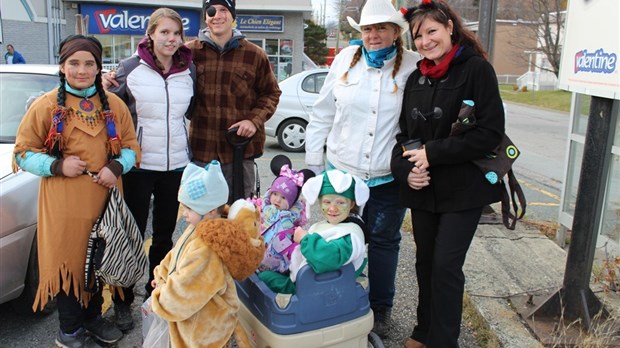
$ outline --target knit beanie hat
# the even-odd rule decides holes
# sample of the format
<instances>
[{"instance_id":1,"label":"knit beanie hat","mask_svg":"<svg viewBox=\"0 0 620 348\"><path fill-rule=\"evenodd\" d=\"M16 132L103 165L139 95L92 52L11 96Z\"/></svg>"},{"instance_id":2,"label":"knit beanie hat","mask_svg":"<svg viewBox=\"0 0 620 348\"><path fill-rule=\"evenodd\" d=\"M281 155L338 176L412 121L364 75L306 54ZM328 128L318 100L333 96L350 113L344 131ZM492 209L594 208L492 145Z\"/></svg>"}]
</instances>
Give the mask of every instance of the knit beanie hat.
<instances>
[{"instance_id":1,"label":"knit beanie hat","mask_svg":"<svg viewBox=\"0 0 620 348\"><path fill-rule=\"evenodd\" d=\"M300 190L304 182L304 173L294 171L290 169L288 164L283 165L279 175L273 182L270 188L270 192L277 192L283 195L288 203L289 207L292 207L298 199Z\"/></svg>"},{"instance_id":2,"label":"knit beanie hat","mask_svg":"<svg viewBox=\"0 0 620 348\"><path fill-rule=\"evenodd\" d=\"M183 173L178 196L178 201L188 207L200 215L204 215L210 211L223 205L227 202L229 193L228 186L221 169L220 163L214 160L203 168L191 163L188 164Z\"/></svg>"},{"instance_id":3,"label":"knit beanie hat","mask_svg":"<svg viewBox=\"0 0 620 348\"><path fill-rule=\"evenodd\" d=\"M235 17L236 19L235 4L235 0L206 0L204 4L204 11L207 11L210 6L215 5L221 5L227 8L231 14L234 21ZM208 15L212 17L211 13Z\"/></svg>"}]
</instances>

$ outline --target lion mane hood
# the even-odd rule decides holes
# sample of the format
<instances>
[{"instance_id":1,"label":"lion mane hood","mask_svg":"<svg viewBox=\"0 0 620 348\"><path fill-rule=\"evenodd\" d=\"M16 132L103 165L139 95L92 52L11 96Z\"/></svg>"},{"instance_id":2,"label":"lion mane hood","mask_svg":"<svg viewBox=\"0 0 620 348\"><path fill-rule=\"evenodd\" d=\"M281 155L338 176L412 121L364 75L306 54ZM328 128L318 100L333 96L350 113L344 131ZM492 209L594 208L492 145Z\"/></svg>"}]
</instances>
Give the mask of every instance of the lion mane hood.
<instances>
[{"instance_id":1,"label":"lion mane hood","mask_svg":"<svg viewBox=\"0 0 620 348\"><path fill-rule=\"evenodd\" d=\"M204 241L220 258L226 266L232 277L236 280L241 280L245 279L255 272L263 259L265 248L263 239L260 233L260 212L251 204L245 205L240 209L235 208L236 201L231 207L228 218L221 218L204 221L197 226L197 231L199 235Z\"/></svg>"}]
</instances>

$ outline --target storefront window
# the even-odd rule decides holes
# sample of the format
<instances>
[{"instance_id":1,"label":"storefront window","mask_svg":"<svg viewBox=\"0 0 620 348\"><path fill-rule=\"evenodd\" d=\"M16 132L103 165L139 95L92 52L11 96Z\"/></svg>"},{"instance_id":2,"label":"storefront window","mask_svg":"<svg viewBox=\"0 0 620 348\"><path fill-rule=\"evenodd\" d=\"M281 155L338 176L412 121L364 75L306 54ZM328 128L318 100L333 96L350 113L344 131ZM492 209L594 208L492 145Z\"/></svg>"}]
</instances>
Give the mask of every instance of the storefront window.
<instances>
[{"instance_id":1,"label":"storefront window","mask_svg":"<svg viewBox=\"0 0 620 348\"><path fill-rule=\"evenodd\" d=\"M105 69L114 69L120 61L134 54L139 42L144 36L114 35L94 35L102 43L103 49L103 64Z\"/></svg>"},{"instance_id":2,"label":"storefront window","mask_svg":"<svg viewBox=\"0 0 620 348\"><path fill-rule=\"evenodd\" d=\"M264 39L248 39L248 41L253 43L262 48L264 48Z\"/></svg>"},{"instance_id":3,"label":"storefront window","mask_svg":"<svg viewBox=\"0 0 620 348\"><path fill-rule=\"evenodd\" d=\"M133 52L132 47L131 37L126 35L115 35L114 46L114 58L113 63L119 63L123 59L131 56Z\"/></svg>"},{"instance_id":4,"label":"storefront window","mask_svg":"<svg viewBox=\"0 0 620 348\"><path fill-rule=\"evenodd\" d=\"M101 42L103 49L102 55L103 57L102 61L104 65L107 65L112 64L113 54L113 36L109 35L93 35Z\"/></svg>"},{"instance_id":5,"label":"storefront window","mask_svg":"<svg viewBox=\"0 0 620 348\"><path fill-rule=\"evenodd\" d=\"M277 76L278 66L278 64L277 57L273 56L270 56L269 59L272 71L275 73L273 74Z\"/></svg>"},{"instance_id":6,"label":"storefront window","mask_svg":"<svg viewBox=\"0 0 620 348\"><path fill-rule=\"evenodd\" d=\"M247 39L263 48L268 55L272 70L274 73L278 81L282 81L292 74L293 58L293 40L287 39Z\"/></svg>"},{"instance_id":7,"label":"storefront window","mask_svg":"<svg viewBox=\"0 0 620 348\"><path fill-rule=\"evenodd\" d=\"M285 56L292 56L293 54L293 44L292 40L280 40L280 55Z\"/></svg>"},{"instance_id":8,"label":"storefront window","mask_svg":"<svg viewBox=\"0 0 620 348\"><path fill-rule=\"evenodd\" d=\"M293 65L292 61L293 57L280 57L279 61L278 72L278 81L284 80L290 76L292 72L292 65Z\"/></svg>"},{"instance_id":9,"label":"storefront window","mask_svg":"<svg viewBox=\"0 0 620 348\"><path fill-rule=\"evenodd\" d=\"M278 40L276 39L266 39L265 42L265 46L264 48L267 54L268 55L270 56L275 55L273 56L278 55Z\"/></svg>"}]
</instances>

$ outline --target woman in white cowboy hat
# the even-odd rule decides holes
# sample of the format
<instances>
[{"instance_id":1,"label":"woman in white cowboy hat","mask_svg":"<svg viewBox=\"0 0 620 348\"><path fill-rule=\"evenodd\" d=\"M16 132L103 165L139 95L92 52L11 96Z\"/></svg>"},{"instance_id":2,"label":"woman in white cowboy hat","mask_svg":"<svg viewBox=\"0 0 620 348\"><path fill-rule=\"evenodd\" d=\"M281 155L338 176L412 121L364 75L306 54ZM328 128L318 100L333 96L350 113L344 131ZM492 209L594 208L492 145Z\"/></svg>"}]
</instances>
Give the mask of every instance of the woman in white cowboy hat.
<instances>
[{"instance_id":1,"label":"woman in white cowboy hat","mask_svg":"<svg viewBox=\"0 0 620 348\"><path fill-rule=\"evenodd\" d=\"M405 212L398 201L398 185L391 176L389 154L396 143L395 137L399 130L398 122L405 83L420 58L418 54L404 49L401 36L408 28L402 14L394 9L389 0L368 0L362 11L359 23L348 17L351 26L362 33L362 40L355 41L337 55L326 78L318 99L314 105L306 136L306 164L317 173L323 171L325 164L323 149L326 144L327 166L343 170L363 179L370 188L370 197L364 209L362 216L370 231L368 255L369 260L370 302L375 315L374 331L383 338L387 335L395 288L395 278L399 251L400 229Z\"/></svg>"}]
</instances>

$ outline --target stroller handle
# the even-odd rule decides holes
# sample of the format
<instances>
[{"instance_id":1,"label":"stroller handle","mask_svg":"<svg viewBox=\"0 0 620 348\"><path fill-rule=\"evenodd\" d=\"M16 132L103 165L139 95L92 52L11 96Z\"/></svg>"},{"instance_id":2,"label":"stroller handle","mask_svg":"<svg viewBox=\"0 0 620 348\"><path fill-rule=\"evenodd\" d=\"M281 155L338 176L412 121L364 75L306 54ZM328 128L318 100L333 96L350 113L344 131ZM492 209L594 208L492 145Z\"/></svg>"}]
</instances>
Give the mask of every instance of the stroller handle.
<instances>
[{"instance_id":1,"label":"stroller handle","mask_svg":"<svg viewBox=\"0 0 620 348\"><path fill-rule=\"evenodd\" d=\"M237 135L238 127L234 127L236 128L231 128L226 131L225 133L225 137L228 143L235 147L239 146L240 147L245 147L251 141L251 137L242 137Z\"/></svg>"},{"instance_id":2,"label":"stroller handle","mask_svg":"<svg viewBox=\"0 0 620 348\"><path fill-rule=\"evenodd\" d=\"M244 186L243 163L244 150L251 140L251 138L242 137L237 135L238 127L228 129L225 133L226 140L233 148L232 178L232 201L228 202L230 204L238 199L244 198Z\"/></svg>"}]
</instances>

